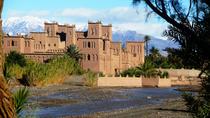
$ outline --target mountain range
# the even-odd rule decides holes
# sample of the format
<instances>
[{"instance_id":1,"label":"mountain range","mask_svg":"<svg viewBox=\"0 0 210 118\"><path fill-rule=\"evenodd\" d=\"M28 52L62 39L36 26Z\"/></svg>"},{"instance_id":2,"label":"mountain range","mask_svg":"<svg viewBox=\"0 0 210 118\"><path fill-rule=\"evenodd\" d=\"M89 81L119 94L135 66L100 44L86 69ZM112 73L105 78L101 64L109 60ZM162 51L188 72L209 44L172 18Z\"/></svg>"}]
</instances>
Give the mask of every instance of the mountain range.
<instances>
[{"instance_id":1,"label":"mountain range","mask_svg":"<svg viewBox=\"0 0 210 118\"><path fill-rule=\"evenodd\" d=\"M3 30L5 33L9 33L11 35L15 35L18 33L22 33L27 34L30 32L39 32L43 31L44 26L44 22L48 22L50 21L46 19L42 19L35 17L27 16L23 18L16 17L12 17L8 19L3 22ZM129 30L121 30L117 29L117 31L113 25L113 41L122 41L124 45L126 41L143 41L145 36L144 34L139 33L135 31ZM175 43L169 40L168 40L157 38L154 36L150 36L149 47L150 48L154 46L154 47L158 48L161 52L161 53L165 53L162 51L167 47L178 48L178 44ZM85 26L80 25L76 25L77 30L87 30L87 25Z\"/></svg>"}]
</instances>

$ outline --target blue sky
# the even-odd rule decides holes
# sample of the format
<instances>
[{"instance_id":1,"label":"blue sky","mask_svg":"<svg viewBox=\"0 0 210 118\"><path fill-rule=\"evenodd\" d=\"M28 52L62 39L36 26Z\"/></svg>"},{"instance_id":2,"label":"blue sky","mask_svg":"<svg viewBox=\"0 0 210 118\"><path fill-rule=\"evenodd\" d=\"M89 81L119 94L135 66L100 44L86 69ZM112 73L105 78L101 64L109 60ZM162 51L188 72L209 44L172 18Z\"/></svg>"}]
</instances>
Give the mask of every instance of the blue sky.
<instances>
[{"instance_id":1,"label":"blue sky","mask_svg":"<svg viewBox=\"0 0 210 118\"><path fill-rule=\"evenodd\" d=\"M38 18L44 21L56 21L62 23L75 24L79 26L85 26L89 20L93 21L100 20L106 24L113 24L113 30L134 30L140 33L145 34L152 35L157 37L161 37L163 30L167 28L167 24L159 20L154 16L151 17L148 22L145 22L146 14L145 8L141 6L137 8L132 6L132 0L5 0L5 4L3 12L3 20L7 20L14 17L16 18L23 19L27 16L30 16L30 18Z\"/></svg>"}]
</instances>

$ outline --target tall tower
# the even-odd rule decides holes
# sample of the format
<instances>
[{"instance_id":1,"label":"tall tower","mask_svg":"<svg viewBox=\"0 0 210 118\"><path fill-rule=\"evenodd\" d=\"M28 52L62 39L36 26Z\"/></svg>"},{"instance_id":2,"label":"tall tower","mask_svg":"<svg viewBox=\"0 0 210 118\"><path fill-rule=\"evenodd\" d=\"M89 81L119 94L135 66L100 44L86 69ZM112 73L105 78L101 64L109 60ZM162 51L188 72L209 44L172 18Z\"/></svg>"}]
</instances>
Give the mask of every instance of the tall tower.
<instances>
[{"instance_id":1,"label":"tall tower","mask_svg":"<svg viewBox=\"0 0 210 118\"><path fill-rule=\"evenodd\" d=\"M76 37L76 30L75 25L71 25L73 26L67 26L67 30L66 35L67 36L66 39L66 46L68 46L72 44L76 45L77 42Z\"/></svg>"},{"instance_id":2,"label":"tall tower","mask_svg":"<svg viewBox=\"0 0 210 118\"><path fill-rule=\"evenodd\" d=\"M88 22L88 38L93 38L93 39L97 38L101 38L102 34L102 24L99 20L98 22Z\"/></svg>"},{"instance_id":3,"label":"tall tower","mask_svg":"<svg viewBox=\"0 0 210 118\"><path fill-rule=\"evenodd\" d=\"M58 31L58 23L45 23L45 28L44 29L46 33L47 31L48 36L54 36L58 35L56 34Z\"/></svg>"}]
</instances>

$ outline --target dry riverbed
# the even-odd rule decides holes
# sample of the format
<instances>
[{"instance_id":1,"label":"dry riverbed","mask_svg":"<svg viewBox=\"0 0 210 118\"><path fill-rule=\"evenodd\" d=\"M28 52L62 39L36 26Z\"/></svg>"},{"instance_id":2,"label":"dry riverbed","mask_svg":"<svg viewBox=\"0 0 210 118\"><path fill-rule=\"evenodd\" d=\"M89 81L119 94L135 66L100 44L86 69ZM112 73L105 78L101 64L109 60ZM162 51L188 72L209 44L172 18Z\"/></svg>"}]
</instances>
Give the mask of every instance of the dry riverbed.
<instances>
[{"instance_id":1,"label":"dry riverbed","mask_svg":"<svg viewBox=\"0 0 210 118\"><path fill-rule=\"evenodd\" d=\"M28 108L32 108L34 108L30 110L28 109L25 111L26 115L28 113L32 114L41 118L58 118L62 117L67 118L96 118L100 117L105 118L163 118L191 118L190 114L186 110L184 103L181 98L181 93L175 90L177 87L171 88L110 88L92 88L81 86L76 86L65 84L61 85L55 85L46 87L38 88L34 87L30 89L31 96L30 96Z\"/></svg>"}]
</instances>

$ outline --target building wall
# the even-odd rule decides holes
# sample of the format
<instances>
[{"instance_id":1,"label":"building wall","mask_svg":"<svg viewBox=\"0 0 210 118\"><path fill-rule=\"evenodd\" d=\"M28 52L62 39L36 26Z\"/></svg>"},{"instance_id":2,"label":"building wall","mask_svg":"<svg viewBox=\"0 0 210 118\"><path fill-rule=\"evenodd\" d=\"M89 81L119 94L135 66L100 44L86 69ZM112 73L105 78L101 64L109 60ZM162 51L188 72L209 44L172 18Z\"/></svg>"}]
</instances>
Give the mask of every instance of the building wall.
<instances>
[{"instance_id":1,"label":"building wall","mask_svg":"<svg viewBox=\"0 0 210 118\"><path fill-rule=\"evenodd\" d=\"M76 31L75 25L60 25L57 23L45 23L44 32L32 32L27 36L4 36L4 42L5 53L9 53L11 50L15 50L19 52L27 55L27 57L34 58L34 60L39 60L42 62L51 56L43 56L39 54L51 53L56 55L60 53L61 55L65 51L66 47L72 44L75 44L83 55L83 59L81 61L81 66L85 69L89 69L96 72L102 72L105 74L118 74L122 71L131 67L137 66L140 64L144 63L144 42L126 42L126 48L122 49L122 42L112 42L112 25L104 25L100 22L88 22L88 31ZM10 46L12 40L17 42L16 46Z\"/></svg>"},{"instance_id":2,"label":"building wall","mask_svg":"<svg viewBox=\"0 0 210 118\"><path fill-rule=\"evenodd\" d=\"M85 69L89 69L94 71L96 72L100 72L99 67L99 49L98 51L99 45L99 40L91 39L78 39L77 45L81 53L83 54L83 58L81 62L81 66Z\"/></svg>"},{"instance_id":3,"label":"building wall","mask_svg":"<svg viewBox=\"0 0 210 118\"><path fill-rule=\"evenodd\" d=\"M4 53L9 53L11 51L16 51L20 53L24 53L24 48L25 46L24 41L24 37L20 36L4 36L3 39L3 43ZM4 40L5 39L7 40Z\"/></svg>"}]
</instances>

